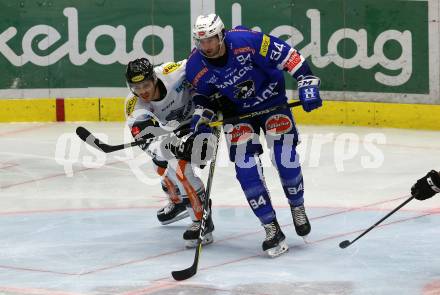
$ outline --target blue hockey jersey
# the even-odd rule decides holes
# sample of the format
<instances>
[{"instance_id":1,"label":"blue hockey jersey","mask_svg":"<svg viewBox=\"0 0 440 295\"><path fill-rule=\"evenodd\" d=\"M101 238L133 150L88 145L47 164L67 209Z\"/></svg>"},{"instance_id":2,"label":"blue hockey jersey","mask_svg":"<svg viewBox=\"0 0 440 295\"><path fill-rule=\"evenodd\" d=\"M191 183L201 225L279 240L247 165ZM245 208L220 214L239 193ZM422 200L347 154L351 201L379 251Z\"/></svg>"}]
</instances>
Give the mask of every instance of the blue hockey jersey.
<instances>
[{"instance_id":1,"label":"blue hockey jersey","mask_svg":"<svg viewBox=\"0 0 440 295\"><path fill-rule=\"evenodd\" d=\"M196 103L206 106L200 96L207 97L217 92L229 98L234 104L239 112L246 112L260 109L286 102L284 77L282 70L286 71L296 78L300 74L309 74L310 70L303 56L284 41L278 38L258 32L239 28L227 31L224 41L228 55L226 64L222 67L212 66L198 50L193 50L187 62L186 73L187 80L192 83L196 91Z\"/></svg>"}]
</instances>

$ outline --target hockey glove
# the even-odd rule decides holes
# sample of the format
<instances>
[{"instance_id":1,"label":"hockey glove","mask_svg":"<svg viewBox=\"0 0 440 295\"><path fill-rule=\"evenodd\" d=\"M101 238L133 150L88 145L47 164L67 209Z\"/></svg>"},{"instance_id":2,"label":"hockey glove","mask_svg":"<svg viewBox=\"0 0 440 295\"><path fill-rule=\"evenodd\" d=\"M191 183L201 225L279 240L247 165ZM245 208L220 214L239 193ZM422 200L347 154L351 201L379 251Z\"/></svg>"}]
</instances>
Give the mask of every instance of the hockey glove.
<instances>
[{"instance_id":1,"label":"hockey glove","mask_svg":"<svg viewBox=\"0 0 440 295\"><path fill-rule=\"evenodd\" d=\"M149 119L145 121L136 121L131 128L131 133L133 137L136 141L143 140L147 140L151 138L154 138L155 136L152 132L152 128L159 127L159 124L153 119ZM139 146L142 150L146 150L151 142L143 144L139 145Z\"/></svg>"},{"instance_id":2,"label":"hockey glove","mask_svg":"<svg viewBox=\"0 0 440 295\"><path fill-rule=\"evenodd\" d=\"M424 200L430 198L435 195L435 194L440 192L440 178L439 174L435 170L431 170L427 175L420 179L413 185L411 189L411 193L416 199L420 200Z\"/></svg>"},{"instance_id":3,"label":"hockey glove","mask_svg":"<svg viewBox=\"0 0 440 295\"><path fill-rule=\"evenodd\" d=\"M211 110L200 106L196 106L196 108L192 117L190 124L190 131L196 134L203 133L211 133L212 131L208 124L215 118L215 113Z\"/></svg>"},{"instance_id":4,"label":"hockey glove","mask_svg":"<svg viewBox=\"0 0 440 295\"><path fill-rule=\"evenodd\" d=\"M298 81L299 98L302 103L302 108L303 106L304 111L309 112L313 110L322 106L322 100L319 93L320 81L318 77L313 76L309 75L311 76L306 76L301 80Z\"/></svg>"},{"instance_id":5,"label":"hockey glove","mask_svg":"<svg viewBox=\"0 0 440 295\"><path fill-rule=\"evenodd\" d=\"M213 156L214 148L215 144L215 136L211 134L198 134L190 133L180 138L175 138L167 145L172 154L174 154L177 159L185 160L198 165L205 165Z\"/></svg>"}]
</instances>

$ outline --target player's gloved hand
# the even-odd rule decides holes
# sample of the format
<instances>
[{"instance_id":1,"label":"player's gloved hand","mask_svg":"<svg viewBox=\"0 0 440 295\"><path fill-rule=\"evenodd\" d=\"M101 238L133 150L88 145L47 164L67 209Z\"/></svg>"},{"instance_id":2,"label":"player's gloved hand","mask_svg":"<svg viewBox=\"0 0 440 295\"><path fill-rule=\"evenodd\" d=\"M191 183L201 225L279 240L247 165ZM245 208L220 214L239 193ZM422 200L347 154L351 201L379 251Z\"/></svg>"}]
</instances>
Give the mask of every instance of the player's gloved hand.
<instances>
[{"instance_id":1,"label":"player's gloved hand","mask_svg":"<svg viewBox=\"0 0 440 295\"><path fill-rule=\"evenodd\" d=\"M180 138L176 137L172 139L168 145L167 145L172 154L174 154L176 158L188 161L195 164L202 165L206 165L206 162L212 159L216 142L215 140L215 136L211 134L200 134L190 133L185 135Z\"/></svg>"},{"instance_id":2,"label":"player's gloved hand","mask_svg":"<svg viewBox=\"0 0 440 295\"><path fill-rule=\"evenodd\" d=\"M317 77L309 75L298 81L299 98L302 103L303 109L307 112L311 111L322 106L322 100L320 96L319 90L320 84L320 79Z\"/></svg>"},{"instance_id":3,"label":"player's gloved hand","mask_svg":"<svg viewBox=\"0 0 440 295\"><path fill-rule=\"evenodd\" d=\"M152 132L154 127L159 127L159 124L153 119L147 119L149 120L141 121L137 121L132 125L131 130L130 130L133 137L136 141L143 140L147 140L155 137L154 133ZM147 142L144 144L139 145L141 149L146 150L151 142Z\"/></svg>"},{"instance_id":4,"label":"player's gloved hand","mask_svg":"<svg viewBox=\"0 0 440 295\"><path fill-rule=\"evenodd\" d=\"M439 174L435 170L431 170L427 175L420 179L413 185L411 189L411 193L416 199L420 200L424 200L430 198L435 195L435 194L440 192L440 178Z\"/></svg>"},{"instance_id":5,"label":"player's gloved hand","mask_svg":"<svg viewBox=\"0 0 440 295\"><path fill-rule=\"evenodd\" d=\"M202 106L196 106L196 108L192 117L190 124L190 128L191 132L196 134L203 133L211 133L212 131L208 124L215 118L215 112L209 109L201 107Z\"/></svg>"}]
</instances>

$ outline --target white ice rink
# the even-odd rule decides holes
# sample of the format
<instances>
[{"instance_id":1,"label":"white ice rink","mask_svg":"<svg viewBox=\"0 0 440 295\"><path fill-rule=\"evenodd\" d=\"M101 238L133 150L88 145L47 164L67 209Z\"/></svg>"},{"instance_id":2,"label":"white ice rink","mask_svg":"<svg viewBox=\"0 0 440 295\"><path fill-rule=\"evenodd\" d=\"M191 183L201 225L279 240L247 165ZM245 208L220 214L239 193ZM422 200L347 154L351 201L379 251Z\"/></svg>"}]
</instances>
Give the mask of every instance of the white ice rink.
<instances>
[{"instance_id":1,"label":"white ice rink","mask_svg":"<svg viewBox=\"0 0 440 295\"><path fill-rule=\"evenodd\" d=\"M165 203L164 195L146 155L137 148L106 155L88 147L75 136L74 129L81 124L114 145L127 141L122 123L70 123L0 124L0 294L36 294L53 295L114 294L134 295L149 294L247 294L251 295L304 294L425 294L440 294L440 196L422 202L413 200L378 227L344 250L338 247L340 240L353 239L409 197L410 186L430 169L440 169L440 132L345 127L299 126L303 141L299 150L302 156L306 206L313 227L307 245L295 234L289 210L275 171L269 164L266 152L263 158L267 183L290 249L288 253L275 259L266 258L260 248L265 233L250 209L235 177L233 165L229 161L223 145L220 150L212 190L215 243L203 248L198 275L180 284L172 279L170 272L188 267L193 261L194 249L185 250L181 236L190 220L185 220L163 227L156 220L156 210ZM204 180L208 169L202 171Z\"/></svg>"}]
</instances>

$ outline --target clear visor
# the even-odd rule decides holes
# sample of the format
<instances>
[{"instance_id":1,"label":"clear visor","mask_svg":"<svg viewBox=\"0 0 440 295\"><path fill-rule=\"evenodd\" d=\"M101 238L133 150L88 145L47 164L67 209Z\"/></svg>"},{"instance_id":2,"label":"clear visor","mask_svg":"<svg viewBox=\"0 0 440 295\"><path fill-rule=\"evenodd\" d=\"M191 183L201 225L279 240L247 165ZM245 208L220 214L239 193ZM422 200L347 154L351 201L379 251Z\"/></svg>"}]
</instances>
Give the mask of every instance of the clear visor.
<instances>
[{"instance_id":1,"label":"clear visor","mask_svg":"<svg viewBox=\"0 0 440 295\"><path fill-rule=\"evenodd\" d=\"M134 94L138 95L142 94L146 92L153 92L155 87L155 85L154 80L144 80L144 81L137 83L128 83L130 89Z\"/></svg>"},{"instance_id":2,"label":"clear visor","mask_svg":"<svg viewBox=\"0 0 440 295\"><path fill-rule=\"evenodd\" d=\"M220 48L222 44L224 37L221 41L219 35L215 35L210 37L201 39L197 38L194 38L195 45L198 50L203 52L209 49L211 49Z\"/></svg>"}]
</instances>

